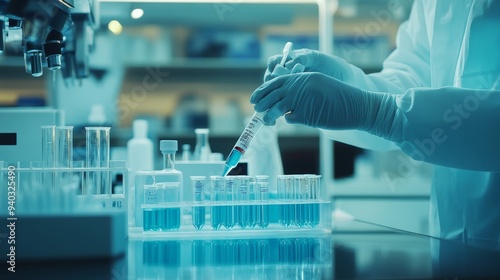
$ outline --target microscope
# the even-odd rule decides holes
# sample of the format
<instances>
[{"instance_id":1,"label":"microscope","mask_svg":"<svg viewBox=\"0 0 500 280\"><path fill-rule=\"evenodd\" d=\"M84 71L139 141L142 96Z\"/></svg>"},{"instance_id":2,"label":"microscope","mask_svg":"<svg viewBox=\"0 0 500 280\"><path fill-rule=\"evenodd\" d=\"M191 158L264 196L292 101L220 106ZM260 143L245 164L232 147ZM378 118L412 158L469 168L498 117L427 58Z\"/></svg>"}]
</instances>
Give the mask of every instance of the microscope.
<instances>
[{"instance_id":1,"label":"microscope","mask_svg":"<svg viewBox=\"0 0 500 280\"><path fill-rule=\"evenodd\" d=\"M35 77L41 77L45 67L52 71L61 70L63 79L82 79L89 76L88 57L94 46L94 33L98 26L98 4L96 0L0 0L0 54L5 52L7 42L17 50L13 53L22 53L24 58L25 71ZM19 32L23 36L8 36Z\"/></svg>"}]
</instances>

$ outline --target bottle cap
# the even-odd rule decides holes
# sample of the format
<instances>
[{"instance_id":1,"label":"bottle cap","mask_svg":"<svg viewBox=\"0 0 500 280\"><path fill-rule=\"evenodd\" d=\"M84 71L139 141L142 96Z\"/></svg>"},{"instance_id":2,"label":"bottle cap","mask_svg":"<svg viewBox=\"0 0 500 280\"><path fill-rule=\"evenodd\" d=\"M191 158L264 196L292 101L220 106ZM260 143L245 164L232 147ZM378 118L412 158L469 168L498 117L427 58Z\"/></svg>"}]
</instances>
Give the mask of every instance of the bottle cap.
<instances>
[{"instance_id":1,"label":"bottle cap","mask_svg":"<svg viewBox=\"0 0 500 280\"><path fill-rule=\"evenodd\" d=\"M141 138L145 138L147 137L148 123L146 120L138 119L133 121L133 133L134 137Z\"/></svg>"},{"instance_id":2,"label":"bottle cap","mask_svg":"<svg viewBox=\"0 0 500 280\"><path fill-rule=\"evenodd\" d=\"M163 153L173 153L177 152L178 148L178 141L176 140L161 140L160 143L160 151Z\"/></svg>"}]
</instances>

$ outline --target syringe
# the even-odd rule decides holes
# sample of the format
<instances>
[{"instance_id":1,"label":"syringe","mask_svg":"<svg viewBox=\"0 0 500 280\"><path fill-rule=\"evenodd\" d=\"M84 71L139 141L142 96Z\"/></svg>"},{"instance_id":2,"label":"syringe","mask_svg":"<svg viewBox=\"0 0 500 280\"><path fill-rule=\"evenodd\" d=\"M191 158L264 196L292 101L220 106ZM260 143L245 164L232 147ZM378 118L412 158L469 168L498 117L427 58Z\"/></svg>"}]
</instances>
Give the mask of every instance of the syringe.
<instances>
[{"instance_id":1,"label":"syringe","mask_svg":"<svg viewBox=\"0 0 500 280\"><path fill-rule=\"evenodd\" d=\"M252 117L250 121L239 138L226 160L224 170L221 176L226 176L238 163L241 159L243 155L249 147L252 140L258 132L264 123L263 122L263 118L266 112L255 112ZM291 52L293 45L291 42L287 42L283 50L283 57L279 65L284 69L285 64L290 52Z\"/></svg>"}]
</instances>

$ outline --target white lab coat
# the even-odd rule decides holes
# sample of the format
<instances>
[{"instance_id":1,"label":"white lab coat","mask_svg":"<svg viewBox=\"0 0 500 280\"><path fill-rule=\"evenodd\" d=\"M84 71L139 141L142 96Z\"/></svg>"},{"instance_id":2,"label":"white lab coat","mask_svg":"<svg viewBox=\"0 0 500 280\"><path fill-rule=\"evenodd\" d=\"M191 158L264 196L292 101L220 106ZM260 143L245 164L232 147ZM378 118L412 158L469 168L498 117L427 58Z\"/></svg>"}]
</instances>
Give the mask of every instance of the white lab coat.
<instances>
[{"instance_id":1,"label":"white lab coat","mask_svg":"<svg viewBox=\"0 0 500 280\"><path fill-rule=\"evenodd\" d=\"M482 246L500 248L500 1L476 0L455 1L451 0L415 0L409 20L401 25L397 35L397 48L385 61L381 72L368 75L363 74L361 70L352 66L356 78L346 82L371 91L381 91L397 94L397 116L390 134L383 137L398 145L401 150L415 159L435 164L431 194L430 235ZM358 133L354 136L327 130L328 135L335 139L368 148L386 148L390 146L380 141L372 141Z\"/></svg>"}]
</instances>

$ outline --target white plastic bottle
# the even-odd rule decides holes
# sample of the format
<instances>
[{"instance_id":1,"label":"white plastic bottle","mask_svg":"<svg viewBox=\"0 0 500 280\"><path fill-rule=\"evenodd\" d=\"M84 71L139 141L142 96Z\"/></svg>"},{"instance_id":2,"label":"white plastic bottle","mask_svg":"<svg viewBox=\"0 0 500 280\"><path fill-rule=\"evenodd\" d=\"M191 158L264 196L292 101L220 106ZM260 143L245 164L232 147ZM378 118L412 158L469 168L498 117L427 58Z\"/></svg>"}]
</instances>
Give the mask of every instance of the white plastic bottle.
<instances>
[{"instance_id":1,"label":"white plastic bottle","mask_svg":"<svg viewBox=\"0 0 500 280\"><path fill-rule=\"evenodd\" d=\"M150 171L154 169L153 144L151 140L147 138L148 124L146 120L142 120L134 120L133 125L133 138L128 141L127 146L127 167L129 168L129 172L128 190L127 194L129 197L129 225L135 224L134 210L135 200L135 173L138 171Z\"/></svg>"}]
</instances>

